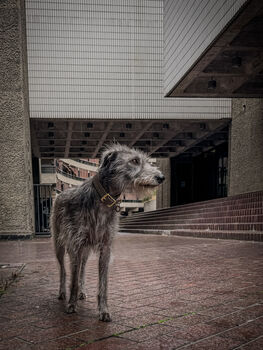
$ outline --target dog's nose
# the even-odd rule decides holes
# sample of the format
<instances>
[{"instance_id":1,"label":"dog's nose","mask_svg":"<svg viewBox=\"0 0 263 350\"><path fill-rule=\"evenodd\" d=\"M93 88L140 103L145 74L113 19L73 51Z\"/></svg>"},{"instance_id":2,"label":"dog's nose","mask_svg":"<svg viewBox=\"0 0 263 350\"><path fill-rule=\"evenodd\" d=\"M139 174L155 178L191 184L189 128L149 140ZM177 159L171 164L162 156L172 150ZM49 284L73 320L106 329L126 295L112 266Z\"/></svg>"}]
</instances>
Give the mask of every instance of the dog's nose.
<instances>
[{"instance_id":1,"label":"dog's nose","mask_svg":"<svg viewBox=\"0 0 263 350\"><path fill-rule=\"evenodd\" d=\"M165 180L165 176L163 175L159 175L161 176L157 176L155 177L158 183L160 184Z\"/></svg>"}]
</instances>

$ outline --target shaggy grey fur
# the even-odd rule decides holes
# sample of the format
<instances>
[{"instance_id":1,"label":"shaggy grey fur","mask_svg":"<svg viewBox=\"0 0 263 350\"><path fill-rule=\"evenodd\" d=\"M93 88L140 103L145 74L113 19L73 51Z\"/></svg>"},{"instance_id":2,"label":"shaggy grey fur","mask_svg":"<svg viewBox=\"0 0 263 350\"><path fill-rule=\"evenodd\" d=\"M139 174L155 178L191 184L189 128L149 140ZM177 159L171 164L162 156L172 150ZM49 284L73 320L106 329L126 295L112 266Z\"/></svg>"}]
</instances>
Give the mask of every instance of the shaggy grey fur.
<instances>
[{"instance_id":1,"label":"shaggy grey fur","mask_svg":"<svg viewBox=\"0 0 263 350\"><path fill-rule=\"evenodd\" d=\"M65 252L69 254L71 266L71 292L67 308L68 314L76 311L77 299L85 299L84 282L85 266L91 250L99 251L99 284L98 297L99 319L103 321L112 321L107 304L107 277L113 237L118 229L118 220L119 216L114 209L108 207L100 201L100 198L92 183L92 178L88 178L81 186L66 190L56 198L52 211L51 222L51 229L54 240L55 250L60 267L60 280L59 299L63 300L66 298L64 256ZM164 177L158 169L151 165L146 154L119 144L114 144L106 149L102 156L98 173L100 182L106 191L114 197L126 191L133 191L140 193L154 188L164 181Z\"/></svg>"}]
</instances>

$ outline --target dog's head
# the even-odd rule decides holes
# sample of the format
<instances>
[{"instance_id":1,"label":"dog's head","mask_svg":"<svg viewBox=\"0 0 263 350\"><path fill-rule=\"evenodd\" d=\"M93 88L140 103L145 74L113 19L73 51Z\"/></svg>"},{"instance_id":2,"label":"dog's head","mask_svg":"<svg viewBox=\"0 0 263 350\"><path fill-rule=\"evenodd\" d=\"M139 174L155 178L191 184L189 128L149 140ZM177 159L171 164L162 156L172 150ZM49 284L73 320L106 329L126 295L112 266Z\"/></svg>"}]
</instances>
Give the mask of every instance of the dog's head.
<instances>
[{"instance_id":1,"label":"dog's head","mask_svg":"<svg viewBox=\"0 0 263 350\"><path fill-rule=\"evenodd\" d=\"M119 188L120 192L134 191L138 194L148 192L161 184L165 180L164 176L158 168L151 163L149 157L144 152L118 144L114 144L110 146L103 152L100 164L99 172L105 177L107 176L110 184L110 187Z\"/></svg>"}]
</instances>

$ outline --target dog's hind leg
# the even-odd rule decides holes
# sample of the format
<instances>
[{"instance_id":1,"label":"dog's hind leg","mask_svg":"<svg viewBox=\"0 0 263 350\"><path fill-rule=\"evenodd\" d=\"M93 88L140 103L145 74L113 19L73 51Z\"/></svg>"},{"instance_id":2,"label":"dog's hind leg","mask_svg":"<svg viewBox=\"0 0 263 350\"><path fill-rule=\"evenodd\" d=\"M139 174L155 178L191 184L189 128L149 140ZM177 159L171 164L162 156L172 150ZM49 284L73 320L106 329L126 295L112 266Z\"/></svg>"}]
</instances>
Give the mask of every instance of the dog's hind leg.
<instances>
[{"instance_id":1,"label":"dog's hind leg","mask_svg":"<svg viewBox=\"0 0 263 350\"><path fill-rule=\"evenodd\" d=\"M102 246L100 250L99 265L99 288L98 299L99 315L99 319L102 321L106 322L110 322L111 318L110 314L108 310L107 301L107 297L108 275L108 271L111 252L111 248L110 244L105 244L107 245Z\"/></svg>"},{"instance_id":2,"label":"dog's hind leg","mask_svg":"<svg viewBox=\"0 0 263 350\"><path fill-rule=\"evenodd\" d=\"M59 294L58 299L63 300L67 299L66 298L66 289L65 285L66 281L66 273L64 263L65 247L60 245L59 244L56 240L55 242L55 246L56 256L60 266L60 281Z\"/></svg>"},{"instance_id":3,"label":"dog's hind leg","mask_svg":"<svg viewBox=\"0 0 263 350\"><path fill-rule=\"evenodd\" d=\"M70 297L67 308L67 313L72 313L76 312L77 301L78 297L79 287L79 281L81 265L82 257L82 249L81 249L72 255L70 251L69 253L71 264L71 288Z\"/></svg>"},{"instance_id":4,"label":"dog's hind leg","mask_svg":"<svg viewBox=\"0 0 263 350\"><path fill-rule=\"evenodd\" d=\"M86 299L86 295L84 290L85 286L85 267L90 253L90 249L89 248L85 248L82 255L81 265L80 272L79 288L79 292L78 299L83 300L81 299Z\"/></svg>"}]
</instances>

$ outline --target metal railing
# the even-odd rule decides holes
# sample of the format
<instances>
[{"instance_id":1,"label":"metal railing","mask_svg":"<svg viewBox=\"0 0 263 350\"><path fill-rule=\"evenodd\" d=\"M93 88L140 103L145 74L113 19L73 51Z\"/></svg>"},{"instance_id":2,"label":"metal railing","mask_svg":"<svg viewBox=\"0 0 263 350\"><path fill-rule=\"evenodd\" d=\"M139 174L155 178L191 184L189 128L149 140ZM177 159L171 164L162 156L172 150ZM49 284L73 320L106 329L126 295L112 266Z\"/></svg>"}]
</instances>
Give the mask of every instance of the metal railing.
<instances>
[{"instance_id":1,"label":"metal railing","mask_svg":"<svg viewBox=\"0 0 263 350\"><path fill-rule=\"evenodd\" d=\"M54 173L56 172L56 168L53 166L43 166L42 164L41 169L41 173L48 173L52 174L50 173Z\"/></svg>"},{"instance_id":2,"label":"metal railing","mask_svg":"<svg viewBox=\"0 0 263 350\"><path fill-rule=\"evenodd\" d=\"M98 164L96 163L95 163L88 161L80 159L73 159L76 161L80 163L93 166L97 168L98 168Z\"/></svg>"},{"instance_id":3,"label":"metal railing","mask_svg":"<svg viewBox=\"0 0 263 350\"><path fill-rule=\"evenodd\" d=\"M57 173L59 173L64 176L70 178L74 180L85 181L86 179L87 178L82 178L75 175L70 174L63 171L59 168L56 169Z\"/></svg>"},{"instance_id":4,"label":"metal railing","mask_svg":"<svg viewBox=\"0 0 263 350\"><path fill-rule=\"evenodd\" d=\"M52 197L53 185L34 184L34 195L35 217L35 233L40 236L43 235L50 235L50 231L49 224L51 210L52 204Z\"/></svg>"}]
</instances>

